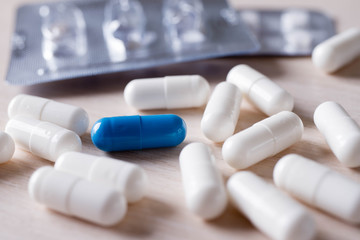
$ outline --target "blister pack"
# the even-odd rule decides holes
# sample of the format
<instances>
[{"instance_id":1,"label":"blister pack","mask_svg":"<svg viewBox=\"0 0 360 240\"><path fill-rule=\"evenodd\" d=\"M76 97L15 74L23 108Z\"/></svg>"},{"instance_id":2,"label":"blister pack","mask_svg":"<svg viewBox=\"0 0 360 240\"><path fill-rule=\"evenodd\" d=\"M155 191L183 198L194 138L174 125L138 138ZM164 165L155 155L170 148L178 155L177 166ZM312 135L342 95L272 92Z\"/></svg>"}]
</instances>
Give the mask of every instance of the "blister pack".
<instances>
[{"instance_id":1,"label":"blister pack","mask_svg":"<svg viewBox=\"0 0 360 240\"><path fill-rule=\"evenodd\" d=\"M71 0L64 2L53 2L46 4L32 4L19 7L17 12L15 29L12 44L11 59L6 80L9 84L18 85L28 85L101 74L132 70L181 62L233 55L240 55L253 53L257 51L259 47L258 42L245 25L240 22L234 23L222 13L229 8L225 0L207 0L203 2L199 0L94 0L76 1Z\"/></svg>"},{"instance_id":2,"label":"blister pack","mask_svg":"<svg viewBox=\"0 0 360 240\"><path fill-rule=\"evenodd\" d=\"M285 9L283 10L243 10L230 12L228 15L233 14L240 19L249 27L260 43L260 49L253 55L300 56L304 56L311 55L313 49L317 45L335 34L335 29L333 20L325 14L318 11L303 9Z\"/></svg>"}]
</instances>

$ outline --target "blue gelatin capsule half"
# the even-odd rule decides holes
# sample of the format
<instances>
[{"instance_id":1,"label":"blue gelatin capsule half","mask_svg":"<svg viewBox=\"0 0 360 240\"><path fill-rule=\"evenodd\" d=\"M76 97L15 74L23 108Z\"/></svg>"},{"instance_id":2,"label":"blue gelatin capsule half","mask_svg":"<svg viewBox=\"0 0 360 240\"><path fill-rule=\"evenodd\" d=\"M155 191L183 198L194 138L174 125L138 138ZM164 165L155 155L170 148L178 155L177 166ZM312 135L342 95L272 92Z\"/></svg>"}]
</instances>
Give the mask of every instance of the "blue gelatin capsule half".
<instances>
[{"instance_id":1,"label":"blue gelatin capsule half","mask_svg":"<svg viewBox=\"0 0 360 240\"><path fill-rule=\"evenodd\" d=\"M113 151L136 150L147 148L171 147L179 144L186 138L186 125L183 119L176 115L170 114L165 115L131 116L124 116L104 118L97 121L92 128L91 135L92 141L97 148L108 152Z\"/></svg>"}]
</instances>

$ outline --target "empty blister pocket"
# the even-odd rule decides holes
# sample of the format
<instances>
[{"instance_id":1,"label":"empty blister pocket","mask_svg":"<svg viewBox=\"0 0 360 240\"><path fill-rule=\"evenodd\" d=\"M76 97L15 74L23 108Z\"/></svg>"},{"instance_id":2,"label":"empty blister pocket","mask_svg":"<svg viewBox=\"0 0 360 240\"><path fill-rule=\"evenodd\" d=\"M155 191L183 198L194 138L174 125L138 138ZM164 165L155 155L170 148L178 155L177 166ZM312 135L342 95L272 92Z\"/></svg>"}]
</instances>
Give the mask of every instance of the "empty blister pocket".
<instances>
[{"instance_id":1,"label":"empty blister pocket","mask_svg":"<svg viewBox=\"0 0 360 240\"><path fill-rule=\"evenodd\" d=\"M222 12L228 8L226 1L218 0L207 0L206 3L199 0L151 0L115 0L109 1L89 0L87 1L70 1L54 3L25 5L20 7L17 12L15 31L13 36L11 58L7 78L8 83L18 85L27 85L108 73L145 68L181 62L233 55L249 54L257 51L259 46L257 41L245 25L240 22L235 25L223 16Z\"/></svg>"},{"instance_id":2,"label":"empty blister pocket","mask_svg":"<svg viewBox=\"0 0 360 240\"><path fill-rule=\"evenodd\" d=\"M258 40L261 47L254 55L299 56L306 56L311 55L312 51L315 47L317 45L335 34L335 29L333 20L324 13L317 11L305 9L264 10L256 10L242 9L244 10L234 11L232 13L246 24L251 30Z\"/></svg>"}]
</instances>

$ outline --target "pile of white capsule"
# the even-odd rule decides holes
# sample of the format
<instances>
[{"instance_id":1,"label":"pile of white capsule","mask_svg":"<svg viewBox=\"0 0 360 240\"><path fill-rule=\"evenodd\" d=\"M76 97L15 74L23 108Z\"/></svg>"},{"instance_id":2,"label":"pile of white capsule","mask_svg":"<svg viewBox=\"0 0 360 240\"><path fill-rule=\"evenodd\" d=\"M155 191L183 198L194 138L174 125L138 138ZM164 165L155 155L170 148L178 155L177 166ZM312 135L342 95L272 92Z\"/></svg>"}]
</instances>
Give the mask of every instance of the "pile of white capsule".
<instances>
[{"instance_id":1,"label":"pile of white capsule","mask_svg":"<svg viewBox=\"0 0 360 240\"><path fill-rule=\"evenodd\" d=\"M145 172L137 165L114 159L81 153L81 141L79 135L86 133L89 123L88 114L81 108L30 95L18 95L9 104L8 113L10 119L6 126L5 132L0 132L0 163L6 162L11 159L15 149L15 143L20 147L40 157L56 162L54 167L43 167L34 172L29 182L29 193L33 199L57 211L106 226L114 225L123 218L127 210L127 202L137 202L145 195L147 180ZM231 176L225 185L222 175L216 165L216 161L209 146L203 143L197 142L186 145L179 155L180 166L187 207L194 213L204 219L210 220L220 216L227 206L229 197L236 208L240 211L261 231L273 239L312 239L316 231L314 219L302 205L278 189L283 189L296 198L350 223L360 224L360 188L358 183L314 161L295 154L290 154L281 158L275 166L273 175L276 188L249 171L240 171ZM231 69L225 81L218 84L210 97L210 86L203 77L196 75L134 80L128 83L124 91L125 102L139 110L189 108L200 107L207 104L201 120L201 130L206 138L217 143L223 142L222 155L225 162L230 166L238 170L245 169L288 148L301 140L304 129L302 121L292 110L294 106L294 99L288 92L254 69L246 65L238 65ZM360 127L338 103L329 101L319 105L314 112L315 125L324 136L332 152L344 166L354 168L360 166ZM234 133L239 116L243 95L268 117L237 133ZM352 49L338 46L360 36L357 31L351 30L345 37L337 36L323 47L315 49L313 59L323 59L321 62L328 66L333 55L324 53L341 49ZM340 57L336 64L325 68L332 71L342 66L354 58L353 56Z\"/></svg>"},{"instance_id":2,"label":"pile of white capsule","mask_svg":"<svg viewBox=\"0 0 360 240\"><path fill-rule=\"evenodd\" d=\"M21 94L12 99L8 108L9 120L5 128L5 132L0 132L1 154L1 163L11 160L15 150L15 142L17 146L38 156L56 163L54 167L47 166L40 168L34 172L29 181L28 190L32 199L54 210L104 226L114 225L123 219L127 211L127 203L135 203L144 197L147 186L147 176L142 168L134 164L112 158L89 155L81 152L82 143L79 135L83 135L88 130L89 120L88 115L84 109L74 106L39 97Z\"/></svg>"},{"instance_id":3,"label":"pile of white capsule","mask_svg":"<svg viewBox=\"0 0 360 240\"><path fill-rule=\"evenodd\" d=\"M205 137L215 142L223 142L222 155L225 162L235 169L245 169L286 149L301 140L304 129L302 121L292 110L294 105L293 97L289 93L262 74L246 65L238 65L231 69L225 81L218 84L207 102L206 97L210 92L205 79L199 76L181 76L131 81L125 88L124 96L128 104L139 109L166 109L190 107L198 107L207 103L201 122L201 129ZM222 175L216 165L215 159L209 146L199 141L185 146L179 156L180 166L187 208L201 218L209 220L220 216L226 208L229 196L236 208L249 218L256 227L273 239L297 239L304 240L313 238L316 231L315 223L312 217L302 205L256 175L248 171L240 171L231 176L225 187ZM311 160L295 154L290 154L282 158L276 165L274 171L274 180L276 186L285 190L298 199L351 223L360 224L360 189L359 184ZM360 167L360 127L339 104L329 101L318 106L314 114L315 125L325 137L331 149L341 163L348 167ZM240 114L240 108L243 95L269 117L240 132L233 134Z\"/></svg>"}]
</instances>

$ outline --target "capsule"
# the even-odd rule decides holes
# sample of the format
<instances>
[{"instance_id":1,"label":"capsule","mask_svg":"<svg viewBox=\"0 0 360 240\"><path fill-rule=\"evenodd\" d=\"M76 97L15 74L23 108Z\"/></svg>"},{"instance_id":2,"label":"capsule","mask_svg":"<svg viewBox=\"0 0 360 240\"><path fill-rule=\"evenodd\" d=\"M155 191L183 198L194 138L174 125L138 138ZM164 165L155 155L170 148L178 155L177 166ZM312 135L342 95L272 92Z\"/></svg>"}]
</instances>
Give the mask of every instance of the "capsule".
<instances>
[{"instance_id":1,"label":"capsule","mask_svg":"<svg viewBox=\"0 0 360 240\"><path fill-rule=\"evenodd\" d=\"M210 87L207 81L202 77L198 75L186 75L184 76L170 76L158 78L140 79L133 80L126 85L124 92L124 97L127 104L139 110L161 109L191 108L204 106L208 98L210 90Z\"/></svg>"},{"instance_id":2,"label":"capsule","mask_svg":"<svg viewBox=\"0 0 360 240\"><path fill-rule=\"evenodd\" d=\"M82 144L78 135L71 131L51 123L40 121L30 117L18 115L9 120L4 131L12 137L17 145L24 149L29 151L33 154L51 161L55 162L58 157L63 153L69 151L81 151Z\"/></svg>"},{"instance_id":3,"label":"capsule","mask_svg":"<svg viewBox=\"0 0 360 240\"><path fill-rule=\"evenodd\" d=\"M353 28L334 36L316 46L312 54L312 60L314 65L318 68L328 73L332 73L338 70L351 62L359 56L360 56L360 28Z\"/></svg>"},{"instance_id":4,"label":"capsule","mask_svg":"<svg viewBox=\"0 0 360 240\"><path fill-rule=\"evenodd\" d=\"M107 226L115 225L117 223L122 220L127 210L127 205L126 200L122 194L110 186L96 184L85 180L73 175L63 172L54 170L52 167L47 166L40 168L34 172L30 179L28 187L29 194L31 198L39 203L44 205L51 209L55 210L64 214L77 217L100 225Z\"/></svg>"},{"instance_id":5,"label":"capsule","mask_svg":"<svg viewBox=\"0 0 360 240\"><path fill-rule=\"evenodd\" d=\"M319 130L324 136L328 144L335 155L339 160L343 164L348 167L354 168L360 166L360 127L349 115L342 106L334 102L329 101L321 104L317 107L314 113L314 120L315 124Z\"/></svg>"},{"instance_id":6,"label":"capsule","mask_svg":"<svg viewBox=\"0 0 360 240\"><path fill-rule=\"evenodd\" d=\"M257 71L246 65L237 65L231 69L227 76L226 81L235 84L241 91L243 93L263 112L269 116L273 115L282 111L292 111L294 105L294 101L292 96L285 90L276 84L268 78L262 74Z\"/></svg>"},{"instance_id":7,"label":"capsule","mask_svg":"<svg viewBox=\"0 0 360 240\"><path fill-rule=\"evenodd\" d=\"M227 184L227 188L231 199L236 208L246 216L258 229L271 238L277 240L309 240L313 238L315 234L315 222L309 213L298 203L273 186L267 183L253 173L246 171L242 171L231 176Z\"/></svg>"},{"instance_id":8,"label":"capsule","mask_svg":"<svg viewBox=\"0 0 360 240\"><path fill-rule=\"evenodd\" d=\"M278 153L289 147L300 140L304 129L302 121L294 112L284 111L267 118L242 131L227 139L223 145L222 152L224 160L232 167L238 169L244 169Z\"/></svg>"},{"instance_id":9,"label":"capsule","mask_svg":"<svg viewBox=\"0 0 360 240\"><path fill-rule=\"evenodd\" d=\"M313 205L318 208L351 223L358 224L360 223L360 188L359 184L336 172L314 161L295 154L290 154L281 158L275 166L273 176L274 174L274 181L277 186L285 190L307 203Z\"/></svg>"},{"instance_id":10,"label":"capsule","mask_svg":"<svg viewBox=\"0 0 360 240\"><path fill-rule=\"evenodd\" d=\"M221 215L225 210L227 203L227 195L221 174L216 166L215 159L210 150L209 147L202 143L191 143L182 150L179 157L181 172L187 207L195 214L206 220L213 219Z\"/></svg>"},{"instance_id":11,"label":"capsule","mask_svg":"<svg viewBox=\"0 0 360 240\"><path fill-rule=\"evenodd\" d=\"M239 116L240 112L240 107L242 99L242 95L238 88L234 85L226 82L222 82L217 85L208 103L204 112L203 117L201 121L201 129L204 135L209 139L215 142L223 142L234 133Z\"/></svg>"},{"instance_id":12,"label":"capsule","mask_svg":"<svg viewBox=\"0 0 360 240\"><path fill-rule=\"evenodd\" d=\"M11 160L12 157L15 151L15 144L11 136L4 132L0 131L0 164L8 161Z\"/></svg>"},{"instance_id":13,"label":"capsule","mask_svg":"<svg viewBox=\"0 0 360 240\"><path fill-rule=\"evenodd\" d=\"M84 109L75 106L54 101L48 99L30 95L20 94L13 98L10 103L8 107L8 115L10 119L18 115L23 115L31 117L43 121L50 122L57 125L75 132L80 136L85 133L89 125L89 119L87 114Z\"/></svg>"},{"instance_id":14,"label":"capsule","mask_svg":"<svg viewBox=\"0 0 360 240\"><path fill-rule=\"evenodd\" d=\"M113 151L138 150L148 148L153 148L170 147L178 145L186 138L186 124L179 116L171 114L165 114L163 115L155 115L141 116L137 115L133 116L124 116L105 118L98 120L94 125L91 132L91 137L95 146L100 149L108 152Z\"/></svg>"},{"instance_id":15,"label":"capsule","mask_svg":"<svg viewBox=\"0 0 360 240\"><path fill-rule=\"evenodd\" d=\"M128 202L132 203L141 200L145 193L147 185L147 177L143 169L134 164L119 160L106 157L100 157L77 152L68 152L61 155L57 160L54 166L56 170L66 172L78 176L87 180L93 182L105 185L112 186L124 194Z\"/></svg>"}]
</instances>

